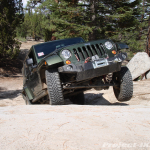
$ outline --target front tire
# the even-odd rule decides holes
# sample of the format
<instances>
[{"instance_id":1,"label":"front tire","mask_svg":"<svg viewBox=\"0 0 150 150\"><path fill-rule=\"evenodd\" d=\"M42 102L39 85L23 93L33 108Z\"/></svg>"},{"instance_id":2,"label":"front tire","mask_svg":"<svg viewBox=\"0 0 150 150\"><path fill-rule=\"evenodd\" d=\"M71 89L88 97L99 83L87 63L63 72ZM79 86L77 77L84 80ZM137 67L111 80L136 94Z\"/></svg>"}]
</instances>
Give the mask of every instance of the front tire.
<instances>
[{"instance_id":1,"label":"front tire","mask_svg":"<svg viewBox=\"0 0 150 150\"><path fill-rule=\"evenodd\" d=\"M46 79L47 87L49 98L49 104L52 105L60 105L64 104L63 92L62 91L61 83L58 71L56 70L58 69L49 69L45 71Z\"/></svg>"},{"instance_id":2,"label":"front tire","mask_svg":"<svg viewBox=\"0 0 150 150\"><path fill-rule=\"evenodd\" d=\"M128 68L126 67L122 67L120 71L116 73L113 74L113 80L118 84L119 84L118 86L114 86L113 88L115 96L116 96L117 100L122 102L124 101L128 101L132 98L133 92L133 83L131 74Z\"/></svg>"}]
</instances>

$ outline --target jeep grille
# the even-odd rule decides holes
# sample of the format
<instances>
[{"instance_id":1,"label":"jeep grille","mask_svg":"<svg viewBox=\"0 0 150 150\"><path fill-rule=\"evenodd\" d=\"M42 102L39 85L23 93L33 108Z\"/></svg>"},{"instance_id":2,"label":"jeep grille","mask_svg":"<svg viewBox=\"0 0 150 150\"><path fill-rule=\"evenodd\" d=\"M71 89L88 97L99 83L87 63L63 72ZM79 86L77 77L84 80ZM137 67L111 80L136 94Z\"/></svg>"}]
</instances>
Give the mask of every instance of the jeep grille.
<instances>
[{"instance_id":1,"label":"jeep grille","mask_svg":"<svg viewBox=\"0 0 150 150\"><path fill-rule=\"evenodd\" d=\"M84 61L86 58L91 57L95 55L98 55L100 57L104 56L106 53L106 52L102 44L101 43L99 44L94 44L80 47L76 48L73 49L75 55L78 61Z\"/></svg>"}]
</instances>

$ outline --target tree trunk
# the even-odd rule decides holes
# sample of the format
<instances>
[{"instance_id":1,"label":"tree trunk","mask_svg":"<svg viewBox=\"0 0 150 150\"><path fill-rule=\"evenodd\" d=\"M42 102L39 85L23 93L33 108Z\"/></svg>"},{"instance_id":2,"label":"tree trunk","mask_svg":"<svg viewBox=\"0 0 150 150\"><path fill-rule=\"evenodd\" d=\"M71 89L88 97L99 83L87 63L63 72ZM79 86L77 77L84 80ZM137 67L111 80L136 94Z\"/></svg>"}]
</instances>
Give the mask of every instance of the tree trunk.
<instances>
[{"instance_id":1,"label":"tree trunk","mask_svg":"<svg viewBox=\"0 0 150 150\"><path fill-rule=\"evenodd\" d=\"M141 16L141 22L142 24L144 17L145 9L144 5L145 7L145 0L143 0L143 4L142 2L143 6L143 14ZM139 40L141 40L143 28L141 26L141 32L139 34ZM140 46L141 48L141 45Z\"/></svg>"},{"instance_id":2,"label":"tree trunk","mask_svg":"<svg viewBox=\"0 0 150 150\"><path fill-rule=\"evenodd\" d=\"M96 1L98 0L90 0L90 5L91 15L90 19L91 17L91 21L90 25L91 27L96 26ZM96 39L96 31L94 28L92 33L90 33L89 38L90 42L92 40L94 40Z\"/></svg>"},{"instance_id":3,"label":"tree trunk","mask_svg":"<svg viewBox=\"0 0 150 150\"><path fill-rule=\"evenodd\" d=\"M150 14L149 17L149 24L148 28L147 41L146 48L146 52L149 56L150 58Z\"/></svg>"}]
</instances>

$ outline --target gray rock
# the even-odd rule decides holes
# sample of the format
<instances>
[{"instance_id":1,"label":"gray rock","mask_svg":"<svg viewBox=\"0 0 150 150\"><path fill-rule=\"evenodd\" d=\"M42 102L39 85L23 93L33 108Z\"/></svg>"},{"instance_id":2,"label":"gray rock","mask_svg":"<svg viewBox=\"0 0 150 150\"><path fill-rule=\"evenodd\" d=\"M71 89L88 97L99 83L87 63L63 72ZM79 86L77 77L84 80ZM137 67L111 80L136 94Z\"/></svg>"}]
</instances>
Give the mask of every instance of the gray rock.
<instances>
[{"instance_id":1,"label":"gray rock","mask_svg":"<svg viewBox=\"0 0 150 150\"><path fill-rule=\"evenodd\" d=\"M127 65L127 66L129 69L132 75L132 79L134 80L135 79L141 75L149 70L150 70L150 58L147 53L143 52L138 52L130 61Z\"/></svg>"}]
</instances>

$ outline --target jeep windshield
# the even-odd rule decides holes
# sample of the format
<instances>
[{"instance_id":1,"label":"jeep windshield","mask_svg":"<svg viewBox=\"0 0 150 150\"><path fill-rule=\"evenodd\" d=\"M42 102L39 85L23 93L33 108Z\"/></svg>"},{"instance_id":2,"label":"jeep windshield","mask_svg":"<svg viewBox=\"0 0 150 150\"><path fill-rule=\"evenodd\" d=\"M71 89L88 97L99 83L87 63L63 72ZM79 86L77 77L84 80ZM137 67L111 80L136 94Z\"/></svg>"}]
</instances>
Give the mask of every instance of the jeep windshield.
<instances>
[{"instance_id":1,"label":"jeep windshield","mask_svg":"<svg viewBox=\"0 0 150 150\"><path fill-rule=\"evenodd\" d=\"M78 44L76 43L81 43L86 42L81 38L69 38L71 39L67 39L52 41L40 44L34 46L35 51L37 55L37 56L39 59L42 58L47 55L51 53L57 49L59 49L65 47L69 45Z\"/></svg>"}]
</instances>

